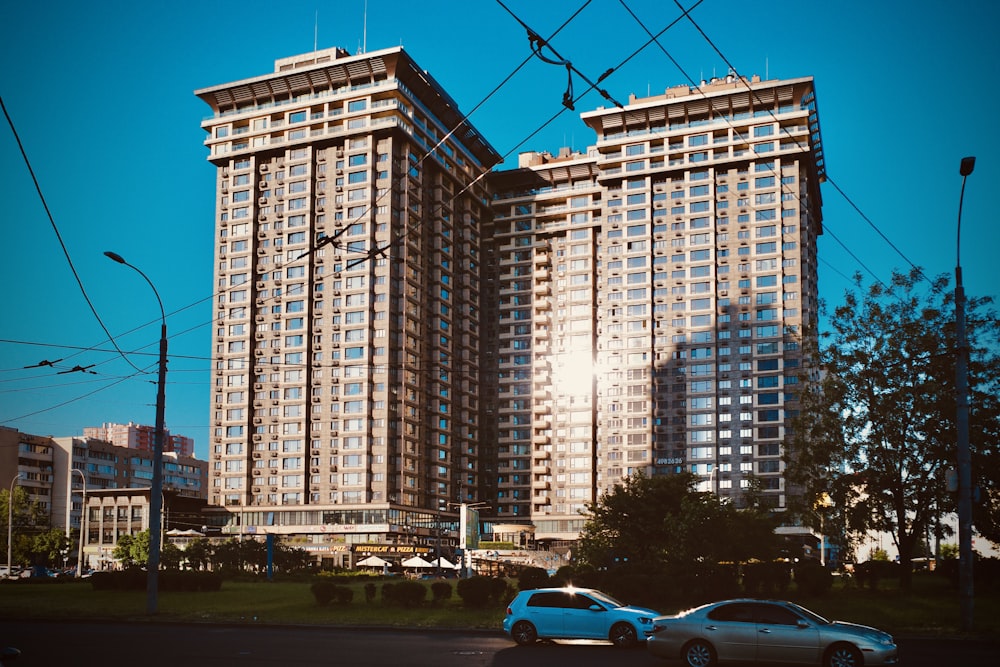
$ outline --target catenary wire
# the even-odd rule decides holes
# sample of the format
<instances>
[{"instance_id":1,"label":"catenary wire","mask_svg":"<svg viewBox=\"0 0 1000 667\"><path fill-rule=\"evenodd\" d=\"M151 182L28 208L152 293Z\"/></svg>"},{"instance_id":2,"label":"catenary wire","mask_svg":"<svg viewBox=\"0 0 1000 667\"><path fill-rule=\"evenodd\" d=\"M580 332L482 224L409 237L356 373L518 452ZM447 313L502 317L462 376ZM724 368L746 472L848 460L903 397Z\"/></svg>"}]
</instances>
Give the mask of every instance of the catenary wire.
<instances>
[{"instance_id":1,"label":"catenary wire","mask_svg":"<svg viewBox=\"0 0 1000 667\"><path fill-rule=\"evenodd\" d=\"M38 180L16 128L3 100L0 95L0 105L13 135L42 205L71 271L84 299L96 320L122 358L138 372L144 372L130 361L127 356L118 346L114 338L99 315L86 290L74 264L43 193Z\"/></svg>"}]
</instances>

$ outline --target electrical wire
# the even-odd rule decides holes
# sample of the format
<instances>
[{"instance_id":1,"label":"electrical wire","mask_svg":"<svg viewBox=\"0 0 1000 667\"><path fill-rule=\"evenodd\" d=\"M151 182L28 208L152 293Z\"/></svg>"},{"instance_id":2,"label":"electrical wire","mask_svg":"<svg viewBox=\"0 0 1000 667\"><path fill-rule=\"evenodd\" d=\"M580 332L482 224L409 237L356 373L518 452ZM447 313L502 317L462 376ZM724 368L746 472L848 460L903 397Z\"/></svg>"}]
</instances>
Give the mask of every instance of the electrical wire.
<instances>
[{"instance_id":1,"label":"electrical wire","mask_svg":"<svg viewBox=\"0 0 1000 667\"><path fill-rule=\"evenodd\" d=\"M829 174L826 174L826 179L836 190L887 243L898 254L928 283L934 283L894 244L889 239L846 193L836 184ZM686 14L687 19L703 38L736 76L737 80L757 99L756 94L744 77L740 76L738 72L731 62L689 13ZM885 283L856 257L848 247L828 229L830 234L877 282L885 287ZM790 137L799 149L805 151L805 147L794 137ZM765 107L772 120L777 120L770 108ZM679 0L673 0L677 7L685 11Z\"/></svg>"},{"instance_id":2,"label":"electrical wire","mask_svg":"<svg viewBox=\"0 0 1000 667\"><path fill-rule=\"evenodd\" d=\"M708 99L707 95L688 73L673 57L659 41L657 36L653 36L649 29L633 11L624 0L619 0L620 3L645 32L652 38L647 44L654 42L687 80L692 90L697 91L704 99ZM843 247L876 281L885 286L885 283L856 257L851 249L838 238L827 225L827 231L830 237ZM806 213L812 213L812 209L808 202L804 201L797 192L781 183L781 192L790 194L799 204ZM721 53L717 47L712 44L716 51L729 66L732 73L749 91L753 95L754 99L759 101L757 94ZM749 145L751 143L749 137L743 134L727 116L720 116L734 133L737 139ZM804 153L808 151L807 147L803 146L798 139L789 135L790 139L794 142L797 148ZM689 12L694 9L694 5L686 11L679 3L676 3L688 20L694 22ZM780 181L780 174L770 165L768 170ZM771 109L764 107L773 120L778 122Z\"/></svg>"},{"instance_id":3,"label":"electrical wire","mask_svg":"<svg viewBox=\"0 0 1000 667\"><path fill-rule=\"evenodd\" d=\"M89 296L77 271L42 191L40 185L19 135L12 119L0 95L0 105L13 135L42 205L75 280L87 304L96 320L122 358L139 373L144 372L132 363L127 356L118 346L114 338L107 328L97 311Z\"/></svg>"}]
</instances>

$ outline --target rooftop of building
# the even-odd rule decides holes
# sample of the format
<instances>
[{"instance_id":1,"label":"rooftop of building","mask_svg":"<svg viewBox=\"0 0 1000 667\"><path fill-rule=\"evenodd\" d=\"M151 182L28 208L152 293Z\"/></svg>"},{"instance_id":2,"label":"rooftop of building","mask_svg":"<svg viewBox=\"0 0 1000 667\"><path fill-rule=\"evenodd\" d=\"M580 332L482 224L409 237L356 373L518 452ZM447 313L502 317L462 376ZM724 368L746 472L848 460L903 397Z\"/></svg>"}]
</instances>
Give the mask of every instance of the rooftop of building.
<instances>
[{"instance_id":1,"label":"rooftop of building","mask_svg":"<svg viewBox=\"0 0 1000 667\"><path fill-rule=\"evenodd\" d=\"M245 109L250 110L293 100L321 92L354 85L366 85L379 78L394 77L411 90L421 103L427 106L461 144L467 147L484 166L489 167L500 161L500 155L468 121L456 102L426 70L421 69L401 45L389 48L351 55L343 48L335 47L275 60L275 72L195 90L195 94L209 105L217 116Z\"/></svg>"}]
</instances>

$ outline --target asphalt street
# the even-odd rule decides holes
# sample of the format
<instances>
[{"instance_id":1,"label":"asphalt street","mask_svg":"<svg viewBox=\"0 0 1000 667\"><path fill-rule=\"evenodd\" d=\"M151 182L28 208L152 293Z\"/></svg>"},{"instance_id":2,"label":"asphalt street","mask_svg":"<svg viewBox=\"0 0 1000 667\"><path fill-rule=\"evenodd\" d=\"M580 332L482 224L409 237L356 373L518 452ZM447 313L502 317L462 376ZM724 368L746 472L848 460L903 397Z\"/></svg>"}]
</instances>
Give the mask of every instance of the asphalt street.
<instances>
[{"instance_id":1,"label":"asphalt street","mask_svg":"<svg viewBox=\"0 0 1000 667\"><path fill-rule=\"evenodd\" d=\"M367 629L241 625L212 625L145 623L29 622L0 622L0 643L20 648L22 656L5 667L135 667L201 667L237 665L241 667L347 665L354 667L554 667L561 666L670 667L681 663L661 661L647 654L644 649L620 650L606 644L587 642L540 643L532 647L519 647L499 632ZM1000 662L1000 641L981 641L898 637L902 667L996 667Z\"/></svg>"}]
</instances>

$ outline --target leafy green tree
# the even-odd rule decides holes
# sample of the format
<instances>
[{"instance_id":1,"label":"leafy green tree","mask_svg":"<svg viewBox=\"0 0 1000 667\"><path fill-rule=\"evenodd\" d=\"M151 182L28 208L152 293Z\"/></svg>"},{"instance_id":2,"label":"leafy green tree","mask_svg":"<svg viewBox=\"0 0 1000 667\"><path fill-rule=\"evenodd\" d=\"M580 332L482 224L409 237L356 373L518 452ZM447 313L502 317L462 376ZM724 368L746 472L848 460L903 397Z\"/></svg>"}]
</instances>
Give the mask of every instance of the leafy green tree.
<instances>
[{"instance_id":1,"label":"leafy green tree","mask_svg":"<svg viewBox=\"0 0 1000 667\"><path fill-rule=\"evenodd\" d=\"M946 475L956 464L955 320L953 296L945 276L927 286L917 270L907 274L894 273L891 283L863 287L860 277L829 318L830 333L823 336L826 342L811 349L807 373L811 382L801 383L800 407L786 442L787 479L805 490L802 507L807 516L825 493L832 500L825 532L832 535L831 524L848 536L859 536L871 530L891 533L899 550L901 585L909 589L912 571L911 562L928 527L934 525L942 512L954 510L957 498L947 490ZM1000 359L993 348L1000 337L1000 325L986 298L968 299L970 440L972 444L975 483L989 496L997 490L998 446L1000 442ZM997 520L979 507L979 533L995 541Z\"/></svg>"},{"instance_id":2,"label":"leafy green tree","mask_svg":"<svg viewBox=\"0 0 1000 667\"><path fill-rule=\"evenodd\" d=\"M31 543L32 554L31 558L33 565L58 566L63 565L64 554L68 553L70 543L64 531L57 528L52 528L35 534Z\"/></svg>"},{"instance_id":3,"label":"leafy green tree","mask_svg":"<svg viewBox=\"0 0 1000 667\"><path fill-rule=\"evenodd\" d=\"M289 572L308 569L313 565L314 561L309 552L302 548L287 545L280 541L276 541L274 557L274 565L277 570L285 572Z\"/></svg>"},{"instance_id":4,"label":"leafy green tree","mask_svg":"<svg viewBox=\"0 0 1000 667\"><path fill-rule=\"evenodd\" d=\"M178 546L172 542L167 541L161 544L160 563L161 569L179 570L184 553Z\"/></svg>"},{"instance_id":5,"label":"leafy green tree","mask_svg":"<svg viewBox=\"0 0 1000 667\"><path fill-rule=\"evenodd\" d=\"M150 538L148 530L135 534L127 534L119 536L115 547L112 553L113 558L119 561L124 567L145 566L149 559Z\"/></svg>"},{"instance_id":6,"label":"leafy green tree","mask_svg":"<svg viewBox=\"0 0 1000 667\"><path fill-rule=\"evenodd\" d=\"M49 518L45 506L38 502L32 502L24 487L14 486L12 497L9 489L0 490L0 545L4 554L7 550L8 518L13 514L13 532L12 559L14 565L27 566L35 564L36 547L35 538L50 528Z\"/></svg>"},{"instance_id":7,"label":"leafy green tree","mask_svg":"<svg viewBox=\"0 0 1000 667\"><path fill-rule=\"evenodd\" d=\"M596 567L612 567L627 563L647 571L654 571L670 564L683 565L698 561L715 563L729 560L766 559L777 553L778 540L774 534L772 516L764 509L752 504L741 510L711 494L694 491L695 477L685 474L649 477L641 474L631 476L588 506L589 514L577 551L578 559Z\"/></svg>"},{"instance_id":8,"label":"leafy green tree","mask_svg":"<svg viewBox=\"0 0 1000 667\"><path fill-rule=\"evenodd\" d=\"M211 561L212 557L212 550L210 542L203 538L198 538L189 543L183 553L183 556L186 560L190 569L198 570L205 569Z\"/></svg>"}]
</instances>

